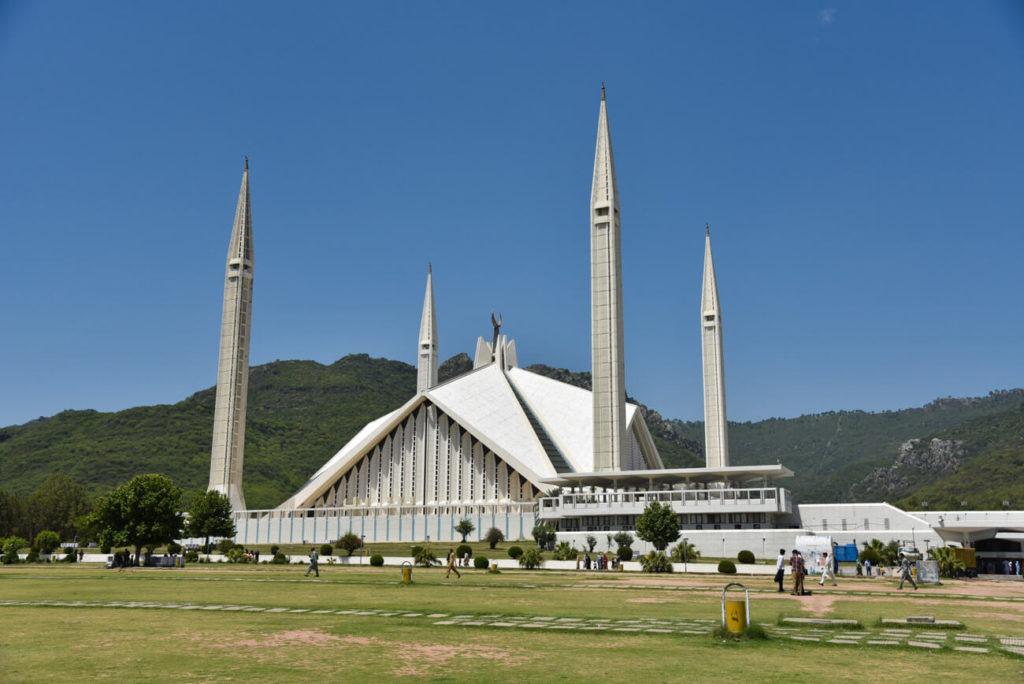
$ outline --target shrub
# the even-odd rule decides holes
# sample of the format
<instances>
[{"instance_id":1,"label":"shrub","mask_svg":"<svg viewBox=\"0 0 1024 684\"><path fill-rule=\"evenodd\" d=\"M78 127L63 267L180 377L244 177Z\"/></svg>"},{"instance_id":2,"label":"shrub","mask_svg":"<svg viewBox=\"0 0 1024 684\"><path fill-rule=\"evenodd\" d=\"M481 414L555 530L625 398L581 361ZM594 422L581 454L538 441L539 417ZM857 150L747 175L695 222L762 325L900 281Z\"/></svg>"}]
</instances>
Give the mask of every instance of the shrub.
<instances>
[{"instance_id":1,"label":"shrub","mask_svg":"<svg viewBox=\"0 0 1024 684\"><path fill-rule=\"evenodd\" d=\"M236 545L232 539L221 539L217 544L217 548L221 553L226 555L231 549L235 548Z\"/></svg>"},{"instance_id":2,"label":"shrub","mask_svg":"<svg viewBox=\"0 0 1024 684\"><path fill-rule=\"evenodd\" d=\"M35 563L40 561L40 554L38 550L34 547L29 550L25 562L30 563Z\"/></svg>"},{"instance_id":3,"label":"shrub","mask_svg":"<svg viewBox=\"0 0 1024 684\"><path fill-rule=\"evenodd\" d=\"M167 552L173 555L176 554L180 554L182 551L182 546L175 542L171 542L167 544Z\"/></svg>"},{"instance_id":4,"label":"shrub","mask_svg":"<svg viewBox=\"0 0 1024 684\"><path fill-rule=\"evenodd\" d=\"M359 549L363 546L363 542L362 538L354 533L350 532L344 535L335 542L335 547L346 551L348 556L352 555L354 551Z\"/></svg>"},{"instance_id":5,"label":"shrub","mask_svg":"<svg viewBox=\"0 0 1024 684\"><path fill-rule=\"evenodd\" d=\"M478 569L487 569L489 566L489 559L485 556L481 556L474 558L474 567Z\"/></svg>"},{"instance_id":6,"label":"shrub","mask_svg":"<svg viewBox=\"0 0 1024 684\"><path fill-rule=\"evenodd\" d=\"M423 547L419 545L413 545L410 550L410 557L415 558L423 549Z\"/></svg>"},{"instance_id":7,"label":"shrub","mask_svg":"<svg viewBox=\"0 0 1024 684\"><path fill-rule=\"evenodd\" d=\"M326 557L333 555L333 549L332 545L328 543L325 543L320 546L319 551L319 555Z\"/></svg>"},{"instance_id":8,"label":"shrub","mask_svg":"<svg viewBox=\"0 0 1024 684\"><path fill-rule=\"evenodd\" d=\"M633 551L630 546L620 546L617 551L618 558L622 561L630 561L633 557Z\"/></svg>"},{"instance_id":9,"label":"shrub","mask_svg":"<svg viewBox=\"0 0 1024 684\"><path fill-rule=\"evenodd\" d=\"M270 552L271 556L275 556L280 551L280 547L275 544L270 546Z\"/></svg>"},{"instance_id":10,"label":"shrub","mask_svg":"<svg viewBox=\"0 0 1024 684\"><path fill-rule=\"evenodd\" d=\"M493 550L501 542L505 541L505 537L502 531L492 526L485 534L484 539L489 544L489 548Z\"/></svg>"},{"instance_id":11,"label":"shrub","mask_svg":"<svg viewBox=\"0 0 1024 684\"><path fill-rule=\"evenodd\" d=\"M556 532L553 526L545 523L539 523L533 528L532 535L538 546L542 549L548 548L553 545L556 539Z\"/></svg>"},{"instance_id":12,"label":"shrub","mask_svg":"<svg viewBox=\"0 0 1024 684\"><path fill-rule=\"evenodd\" d=\"M100 547L100 552L104 554L108 554L111 552L111 548L113 548L108 544L102 544Z\"/></svg>"},{"instance_id":13,"label":"shrub","mask_svg":"<svg viewBox=\"0 0 1024 684\"><path fill-rule=\"evenodd\" d=\"M533 569L540 568L543 563L543 558L539 549L535 548L531 548L526 550L519 556L518 561L519 565L526 569Z\"/></svg>"},{"instance_id":14,"label":"shrub","mask_svg":"<svg viewBox=\"0 0 1024 684\"><path fill-rule=\"evenodd\" d=\"M458 559L462 559L467 553L471 558L473 555L472 548L467 544L459 544L456 549L456 554Z\"/></svg>"},{"instance_id":15,"label":"shrub","mask_svg":"<svg viewBox=\"0 0 1024 684\"><path fill-rule=\"evenodd\" d=\"M724 574L737 574L736 566L734 562L728 559L722 559L718 564L718 572Z\"/></svg>"},{"instance_id":16,"label":"shrub","mask_svg":"<svg viewBox=\"0 0 1024 684\"><path fill-rule=\"evenodd\" d=\"M557 544L554 550L553 554L554 560L572 560L577 557L578 553L568 542L562 541Z\"/></svg>"},{"instance_id":17,"label":"shrub","mask_svg":"<svg viewBox=\"0 0 1024 684\"><path fill-rule=\"evenodd\" d=\"M28 541L22 538L16 536L12 536L2 540L0 544L3 554L0 558L0 562L6 565L19 563L20 561L18 554L19 549L29 545Z\"/></svg>"},{"instance_id":18,"label":"shrub","mask_svg":"<svg viewBox=\"0 0 1024 684\"><path fill-rule=\"evenodd\" d=\"M662 551L652 551L647 554L640 557L640 561L643 573L669 573L673 572L673 567L667 555Z\"/></svg>"},{"instance_id":19,"label":"shrub","mask_svg":"<svg viewBox=\"0 0 1024 684\"><path fill-rule=\"evenodd\" d=\"M43 553L50 554L54 552L60 545L60 536L56 532L49 530L43 530L38 533L35 538L34 548Z\"/></svg>"},{"instance_id":20,"label":"shrub","mask_svg":"<svg viewBox=\"0 0 1024 684\"><path fill-rule=\"evenodd\" d=\"M684 541L673 547L671 555L671 560L678 562L692 562L700 559L701 555L699 551L695 548L693 544Z\"/></svg>"},{"instance_id":21,"label":"shrub","mask_svg":"<svg viewBox=\"0 0 1024 684\"><path fill-rule=\"evenodd\" d=\"M184 555L186 562L199 562L199 555L197 550L191 549L186 551Z\"/></svg>"},{"instance_id":22,"label":"shrub","mask_svg":"<svg viewBox=\"0 0 1024 684\"><path fill-rule=\"evenodd\" d=\"M229 563L243 563L247 562L245 551L241 546L230 548L225 555Z\"/></svg>"},{"instance_id":23,"label":"shrub","mask_svg":"<svg viewBox=\"0 0 1024 684\"><path fill-rule=\"evenodd\" d=\"M74 563L72 562L77 562L77 551L74 547L68 546L63 549L65 556L64 554L63 562Z\"/></svg>"},{"instance_id":24,"label":"shrub","mask_svg":"<svg viewBox=\"0 0 1024 684\"><path fill-rule=\"evenodd\" d=\"M507 551L508 556L513 559L517 559L521 557L524 553L523 549L519 546L511 546Z\"/></svg>"},{"instance_id":25,"label":"shrub","mask_svg":"<svg viewBox=\"0 0 1024 684\"><path fill-rule=\"evenodd\" d=\"M382 567L384 564L384 559L382 555L378 554L375 554L370 557L370 565L376 567Z\"/></svg>"},{"instance_id":26,"label":"shrub","mask_svg":"<svg viewBox=\"0 0 1024 684\"><path fill-rule=\"evenodd\" d=\"M738 562L742 564L754 564L756 560L754 553L748 550L742 550L738 553L737 558Z\"/></svg>"},{"instance_id":27,"label":"shrub","mask_svg":"<svg viewBox=\"0 0 1024 684\"><path fill-rule=\"evenodd\" d=\"M270 562L272 564L279 564L277 565L289 564L290 561L288 557L279 551L273 556Z\"/></svg>"},{"instance_id":28,"label":"shrub","mask_svg":"<svg viewBox=\"0 0 1024 684\"><path fill-rule=\"evenodd\" d=\"M414 555L414 564L425 567L429 567L439 562L431 548L427 547L419 547L419 551Z\"/></svg>"}]
</instances>

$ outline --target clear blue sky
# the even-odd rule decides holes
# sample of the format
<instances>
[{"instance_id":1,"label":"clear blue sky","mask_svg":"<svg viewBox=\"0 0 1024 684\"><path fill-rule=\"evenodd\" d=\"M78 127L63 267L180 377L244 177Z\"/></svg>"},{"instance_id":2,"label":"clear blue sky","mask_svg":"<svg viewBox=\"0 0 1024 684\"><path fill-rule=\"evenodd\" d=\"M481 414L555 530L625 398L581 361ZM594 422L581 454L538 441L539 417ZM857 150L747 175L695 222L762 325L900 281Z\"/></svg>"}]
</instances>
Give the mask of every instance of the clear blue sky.
<instances>
[{"instance_id":1,"label":"clear blue sky","mask_svg":"<svg viewBox=\"0 0 1024 684\"><path fill-rule=\"evenodd\" d=\"M214 383L224 261L243 155L252 157L256 264L253 364L300 357L326 363L356 351L413 362L426 263L434 264L442 357L472 349L492 310L501 310L523 362L589 369L588 206L600 81L606 81L622 203L628 391L670 417L699 418L701 403L698 308L704 222L711 222L723 307L730 418L743 420L847 408L882 409L1024 385L1022 278L1024 243L1024 10L1020 3L871 2L721 3L208 3L0 2L0 426L71 408L111 409L174 401Z\"/></svg>"}]
</instances>

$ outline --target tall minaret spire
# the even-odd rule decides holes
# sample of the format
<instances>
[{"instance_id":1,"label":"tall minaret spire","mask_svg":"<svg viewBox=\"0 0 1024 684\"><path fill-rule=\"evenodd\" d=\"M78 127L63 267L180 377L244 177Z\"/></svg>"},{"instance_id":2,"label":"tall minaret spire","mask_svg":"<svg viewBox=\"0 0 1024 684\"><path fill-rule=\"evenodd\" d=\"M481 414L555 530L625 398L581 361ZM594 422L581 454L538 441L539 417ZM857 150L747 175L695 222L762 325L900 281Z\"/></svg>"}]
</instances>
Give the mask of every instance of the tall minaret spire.
<instances>
[{"instance_id":1,"label":"tall minaret spire","mask_svg":"<svg viewBox=\"0 0 1024 684\"><path fill-rule=\"evenodd\" d=\"M593 425L594 468L599 471L621 469L625 450L625 390L620 225L620 208L607 112L605 87L602 83L591 200L591 262Z\"/></svg>"},{"instance_id":2,"label":"tall minaret spire","mask_svg":"<svg viewBox=\"0 0 1024 684\"><path fill-rule=\"evenodd\" d=\"M710 468L728 467L729 461L721 313L711 247L710 230L706 224L704 266L701 303L701 326L703 365L705 444L706 466Z\"/></svg>"},{"instance_id":3,"label":"tall minaret spire","mask_svg":"<svg viewBox=\"0 0 1024 684\"><path fill-rule=\"evenodd\" d=\"M246 159L227 256L222 316L209 487L228 496L234 510L245 510L242 482L253 289L253 273L254 263L248 158Z\"/></svg>"},{"instance_id":4,"label":"tall minaret spire","mask_svg":"<svg viewBox=\"0 0 1024 684\"><path fill-rule=\"evenodd\" d=\"M432 267L428 264L428 269L419 336L417 363L417 393L423 393L438 384L438 340L437 325L432 282Z\"/></svg>"}]
</instances>

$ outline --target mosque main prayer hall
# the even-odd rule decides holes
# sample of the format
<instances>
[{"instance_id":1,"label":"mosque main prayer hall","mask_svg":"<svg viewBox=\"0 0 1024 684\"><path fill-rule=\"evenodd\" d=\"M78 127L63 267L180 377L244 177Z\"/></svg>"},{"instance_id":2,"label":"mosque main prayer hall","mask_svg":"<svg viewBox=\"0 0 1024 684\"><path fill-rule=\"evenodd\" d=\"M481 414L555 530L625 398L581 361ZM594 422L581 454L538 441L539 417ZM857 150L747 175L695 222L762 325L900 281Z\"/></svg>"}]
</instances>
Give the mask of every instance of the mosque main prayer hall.
<instances>
[{"instance_id":1,"label":"mosque main prayer hall","mask_svg":"<svg viewBox=\"0 0 1024 684\"><path fill-rule=\"evenodd\" d=\"M722 316L709 230L705 230L704 267L700 305L695 317L702 343L706 465L700 468L665 468L639 407L626 400L625 384L620 205L605 92L602 85L589 212L591 288L592 391L519 368L516 341L502 333L495 319L491 337L477 339L472 370L439 384L438 327L432 279L428 268L417 346L417 392L400 407L368 423L317 470L294 494L274 509L248 510L242 491L249 348L252 326L254 257L248 162L244 171L227 257L209 487L230 497L236 524L236 541L243 544L330 543L350 531L370 542L447 542L461 539L454 526L467 517L475 526L474 538L495 526L510 540L529 539L536 524L546 522L557 530L558 538L582 547L588 534L602 540L619 531L633 531L637 517L652 500L672 507L683 535L706 555L733 555L741 548L763 553L781 547L792 548L797 535L828 534L838 543L874 538L941 545L950 542L966 545L1024 532L1024 513L1009 511L906 512L886 503L797 504L783 482L794 473L781 464L730 466L724 368ZM637 540L635 549L645 553L647 545Z\"/></svg>"}]
</instances>

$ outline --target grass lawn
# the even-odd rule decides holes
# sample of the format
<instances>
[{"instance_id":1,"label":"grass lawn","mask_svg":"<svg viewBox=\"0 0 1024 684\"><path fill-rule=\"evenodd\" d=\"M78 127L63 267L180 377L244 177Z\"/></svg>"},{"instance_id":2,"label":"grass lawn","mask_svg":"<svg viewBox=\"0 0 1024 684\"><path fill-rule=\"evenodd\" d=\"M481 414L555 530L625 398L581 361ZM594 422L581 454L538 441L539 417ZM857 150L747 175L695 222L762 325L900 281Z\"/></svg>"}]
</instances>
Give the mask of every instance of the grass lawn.
<instances>
[{"instance_id":1,"label":"grass lawn","mask_svg":"<svg viewBox=\"0 0 1024 684\"><path fill-rule=\"evenodd\" d=\"M415 569L413 586L400 585L398 568L323 567L321 579L304 579L300 566L212 565L176 570L134 569L119 573L94 566L24 565L0 568L0 601L156 602L152 607L0 605L0 680L170 677L180 681L215 680L298 681L327 676L358 680L408 678L455 681L514 675L532 681L575 681L591 676L655 681L729 679L780 681L796 676L832 681L864 681L867 672L883 673L886 679L1022 680L1024 659L994 650L986 654L954 652L951 647L925 651L908 647L845 646L798 642L774 635L766 641L722 642L709 635L510 628L493 625L439 624L427 614L500 615L509 620L541 616L579 620L717 620L723 578L716 576L645 576L632 574L508 571L495 575L469 569L461 580L445 580L443 569ZM913 593L897 593L887 580L851 580L804 598L775 594L768 579L740 578L751 590L753 620L773 624L780 615L853 617L870 629L879 618L926 614L963 620L971 634L1024 635L1024 588L1010 583L953 583ZM176 610L181 603L209 606L210 610ZM244 612L235 607L274 608L278 612ZM338 615L343 610L377 611L371 615Z\"/></svg>"}]
</instances>

